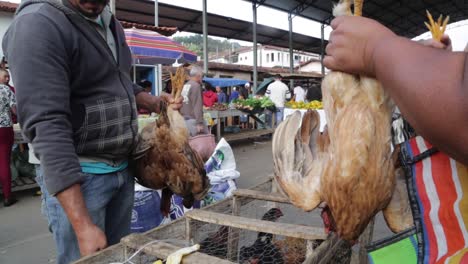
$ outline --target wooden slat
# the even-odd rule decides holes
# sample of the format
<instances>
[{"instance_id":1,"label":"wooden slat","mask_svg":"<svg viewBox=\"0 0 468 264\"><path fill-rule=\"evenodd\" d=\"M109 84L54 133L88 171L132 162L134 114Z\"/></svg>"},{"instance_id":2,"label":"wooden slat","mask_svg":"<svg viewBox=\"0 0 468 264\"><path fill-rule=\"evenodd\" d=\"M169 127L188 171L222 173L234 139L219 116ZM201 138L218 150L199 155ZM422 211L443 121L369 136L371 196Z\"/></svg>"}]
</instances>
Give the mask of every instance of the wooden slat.
<instances>
[{"instance_id":1,"label":"wooden slat","mask_svg":"<svg viewBox=\"0 0 468 264\"><path fill-rule=\"evenodd\" d=\"M258 200L269 201L274 202L285 203L290 204L290 200L286 197L280 193L270 193L252 190L244 189L239 189L234 192L234 196L252 198Z\"/></svg>"},{"instance_id":2,"label":"wooden slat","mask_svg":"<svg viewBox=\"0 0 468 264\"><path fill-rule=\"evenodd\" d=\"M202 210L195 210L187 213L186 217L203 222L243 229L259 232L263 232L290 237L309 240L320 239L325 239L326 235L324 232L323 228L318 228L306 226L283 223L279 223L255 219L210 212Z\"/></svg>"},{"instance_id":3,"label":"wooden slat","mask_svg":"<svg viewBox=\"0 0 468 264\"><path fill-rule=\"evenodd\" d=\"M244 139L253 138L265 135L272 134L274 131L274 129L261 129L259 130L251 130L243 132L241 132L233 134L224 135L225 140L229 142L232 141Z\"/></svg>"},{"instance_id":4,"label":"wooden slat","mask_svg":"<svg viewBox=\"0 0 468 264\"><path fill-rule=\"evenodd\" d=\"M161 259L165 259L171 254L180 249L181 248L164 242L156 242L153 244L151 244L142 249L142 253L143 252L149 255L154 256ZM182 263L188 264L189 263L195 263L218 264L232 264L232 262L215 257L204 254L202 253L196 252L191 254L184 257ZM135 250L139 250L143 246L153 241L146 236L141 234L132 234L124 238L120 241L126 246Z\"/></svg>"}]
</instances>

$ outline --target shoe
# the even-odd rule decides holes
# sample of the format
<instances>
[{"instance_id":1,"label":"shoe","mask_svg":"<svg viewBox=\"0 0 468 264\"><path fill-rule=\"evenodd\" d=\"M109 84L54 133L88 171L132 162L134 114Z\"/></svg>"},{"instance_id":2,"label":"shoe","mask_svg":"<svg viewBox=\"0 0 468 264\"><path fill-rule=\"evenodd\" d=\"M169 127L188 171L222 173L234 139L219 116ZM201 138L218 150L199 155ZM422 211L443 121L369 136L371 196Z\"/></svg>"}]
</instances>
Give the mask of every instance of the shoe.
<instances>
[{"instance_id":1,"label":"shoe","mask_svg":"<svg viewBox=\"0 0 468 264\"><path fill-rule=\"evenodd\" d=\"M14 198L8 198L3 201L5 202L3 202L5 207L8 207L16 203L17 201L18 203L18 200Z\"/></svg>"}]
</instances>

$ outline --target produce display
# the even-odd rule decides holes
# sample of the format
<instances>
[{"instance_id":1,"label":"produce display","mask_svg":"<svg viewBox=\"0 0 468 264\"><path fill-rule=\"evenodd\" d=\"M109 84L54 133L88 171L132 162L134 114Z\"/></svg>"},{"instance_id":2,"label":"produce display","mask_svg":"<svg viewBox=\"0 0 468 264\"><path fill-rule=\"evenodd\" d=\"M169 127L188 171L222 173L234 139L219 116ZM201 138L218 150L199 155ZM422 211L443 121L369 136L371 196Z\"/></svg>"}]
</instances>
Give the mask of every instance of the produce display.
<instances>
[{"instance_id":1,"label":"produce display","mask_svg":"<svg viewBox=\"0 0 468 264\"><path fill-rule=\"evenodd\" d=\"M308 102L300 102L290 101L285 104L285 107L295 109L308 109L306 110L313 109L311 110L318 109L323 109L322 101L314 100L313 101L306 103Z\"/></svg>"},{"instance_id":2,"label":"produce display","mask_svg":"<svg viewBox=\"0 0 468 264\"><path fill-rule=\"evenodd\" d=\"M223 111L228 110L228 105L226 104L220 103L216 103L212 106L207 108L208 110Z\"/></svg>"},{"instance_id":3,"label":"produce display","mask_svg":"<svg viewBox=\"0 0 468 264\"><path fill-rule=\"evenodd\" d=\"M261 97L263 98L258 98L238 99L233 101L235 108L241 111L250 112L260 112L266 109L273 111L277 111L275 105L271 99L267 97Z\"/></svg>"}]
</instances>

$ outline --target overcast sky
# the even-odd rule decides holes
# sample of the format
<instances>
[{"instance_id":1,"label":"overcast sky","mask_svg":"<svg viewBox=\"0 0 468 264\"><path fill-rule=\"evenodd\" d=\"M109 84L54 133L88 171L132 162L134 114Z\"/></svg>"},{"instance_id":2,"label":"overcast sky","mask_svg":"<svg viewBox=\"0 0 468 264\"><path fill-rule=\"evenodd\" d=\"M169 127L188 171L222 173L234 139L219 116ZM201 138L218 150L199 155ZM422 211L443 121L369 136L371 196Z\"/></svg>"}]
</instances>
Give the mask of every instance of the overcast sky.
<instances>
[{"instance_id":1,"label":"overcast sky","mask_svg":"<svg viewBox=\"0 0 468 264\"><path fill-rule=\"evenodd\" d=\"M252 20L252 7L250 3L242 0L207 0L208 12L251 22ZM257 23L270 26L286 30L288 30L288 17L286 13L262 6L259 6L257 13ZM449 25L447 32L453 41L454 50L457 51L463 50L468 42L468 22L467 20ZM293 20L293 31L299 33L320 38L321 32L319 23L299 17L295 17ZM198 10L202 10L202 0L159 0L159 2ZM331 29L328 25L325 30L325 39L328 39ZM426 33L417 38L417 39L430 37L429 33ZM241 42L244 46L252 43ZM186 33L179 33L176 35L186 35Z\"/></svg>"},{"instance_id":2,"label":"overcast sky","mask_svg":"<svg viewBox=\"0 0 468 264\"><path fill-rule=\"evenodd\" d=\"M251 22L252 20L252 7L250 3L242 0L207 0L208 12ZM288 30L288 19L286 13L262 6L259 6L257 13L257 19L258 23L286 30ZM449 25L447 32L453 41L454 51L462 51L468 42L468 20ZM320 24L300 17L293 18L293 31L295 32L320 38ZM202 0L159 0L159 2L198 10L202 10ZM325 29L325 39L328 39L331 29L328 25ZM429 38L430 34L426 33L415 39L425 38ZM251 45L251 43L238 41L243 45ZM12 2L20 3L20 0L9 0ZM185 35L188 33L178 33L176 35Z\"/></svg>"}]
</instances>

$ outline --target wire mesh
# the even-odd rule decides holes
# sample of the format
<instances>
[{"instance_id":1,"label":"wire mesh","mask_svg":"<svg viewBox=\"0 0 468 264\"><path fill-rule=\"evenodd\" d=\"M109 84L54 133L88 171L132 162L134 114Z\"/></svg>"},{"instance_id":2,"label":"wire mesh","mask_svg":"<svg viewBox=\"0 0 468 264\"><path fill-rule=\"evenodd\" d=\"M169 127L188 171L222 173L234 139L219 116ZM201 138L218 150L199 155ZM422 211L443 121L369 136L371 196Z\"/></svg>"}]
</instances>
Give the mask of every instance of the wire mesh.
<instances>
[{"instance_id":1,"label":"wire mesh","mask_svg":"<svg viewBox=\"0 0 468 264\"><path fill-rule=\"evenodd\" d=\"M307 251L307 242L303 239L281 236L268 233L258 232L224 226L220 225L210 224L198 221L192 221L193 239L193 243L199 243L201 247L200 251L206 254L239 263L272 264L292 263L290 264L302 263L305 259ZM314 226L321 226L321 219L319 213L306 213L288 204L280 204L256 200L252 200L242 206L239 215L247 218L301 225ZM312 241L310 247L316 246L320 243Z\"/></svg>"}]
</instances>

